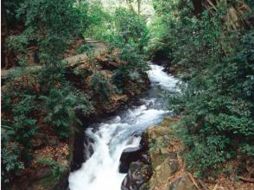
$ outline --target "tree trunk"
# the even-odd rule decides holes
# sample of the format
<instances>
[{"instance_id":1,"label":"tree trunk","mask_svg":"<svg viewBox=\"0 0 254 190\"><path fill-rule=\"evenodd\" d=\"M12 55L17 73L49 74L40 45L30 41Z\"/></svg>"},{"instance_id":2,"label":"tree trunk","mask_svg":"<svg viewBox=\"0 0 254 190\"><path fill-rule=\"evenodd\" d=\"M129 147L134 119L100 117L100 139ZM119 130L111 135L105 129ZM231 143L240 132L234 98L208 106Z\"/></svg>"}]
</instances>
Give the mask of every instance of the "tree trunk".
<instances>
[{"instance_id":1,"label":"tree trunk","mask_svg":"<svg viewBox=\"0 0 254 190\"><path fill-rule=\"evenodd\" d=\"M202 2L202 0L192 0L192 1L194 8L194 14L197 16L201 15L199 14L202 13L203 9Z\"/></svg>"},{"instance_id":2,"label":"tree trunk","mask_svg":"<svg viewBox=\"0 0 254 190\"><path fill-rule=\"evenodd\" d=\"M138 8L138 13L140 16L141 12L141 1L143 0L137 0Z\"/></svg>"},{"instance_id":3,"label":"tree trunk","mask_svg":"<svg viewBox=\"0 0 254 190\"><path fill-rule=\"evenodd\" d=\"M3 1L2 0L2 4L1 21L2 19L1 26L2 31L1 34L1 39L2 37L1 44L1 49L2 53L1 57L2 67L8 67L9 63L8 65L9 60L6 46L6 39L8 36L9 32L7 19L7 15L5 6L5 2Z\"/></svg>"}]
</instances>

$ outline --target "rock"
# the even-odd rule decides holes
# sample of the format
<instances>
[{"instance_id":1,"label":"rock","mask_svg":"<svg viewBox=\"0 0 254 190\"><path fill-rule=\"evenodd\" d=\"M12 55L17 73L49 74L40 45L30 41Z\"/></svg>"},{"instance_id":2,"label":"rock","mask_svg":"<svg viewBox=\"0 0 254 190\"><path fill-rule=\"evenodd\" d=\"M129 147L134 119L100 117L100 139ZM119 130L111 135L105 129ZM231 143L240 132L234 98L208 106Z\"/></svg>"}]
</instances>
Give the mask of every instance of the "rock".
<instances>
[{"instance_id":1,"label":"rock","mask_svg":"<svg viewBox=\"0 0 254 190\"><path fill-rule=\"evenodd\" d=\"M100 103L102 102L98 102L97 109L98 110L107 114L113 113L115 112L130 99L129 98L127 95L121 95L113 94L112 96L111 94L110 100L107 102L103 102L103 104Z\"/></svg>"},{"instance_id":2,"label":"rock","mask_svg":"<svg viewBox=\"0 0 254 190\"><path fill-rule=\"evenodd\" d=\"M169 133L169 128L158 126L160 127L150 128L149 130L150 136L152 139L157 137L161 137L161 139L164 135L168 135Z\"/></svg>"},{"instance_id":3,"label":"rock","mask_svg":"<svg viewBox=\"0 0 254 190\"><path fill-rule=\"evenodd\" d=\"M167 184L169 178L173 176L178 170L179 168L179 164L177 160L171 160L170 158L166 158L161 164L156 167L153 175L151 179L151 185L152 189L155 189L166 184Z\"/></svg>"},{"instance_id":4,"label":"rock","mask_svg":"<svg viewBox=\"0 0 254 190\"><path fill-rule=\"evenodd\" d=\"M122 173L127 173L129 169L129 167L132 162L139 161L143 162L145 164L150 164L150 159L148 155L144 153L143 152L142 148L141 150L139 150L132 152L126 152L122 154L121 159L120 165L119 168L119 172Z\"/></svg>"},{"instance_id":5,"label":"rock","mask_svg":"<svg viewBox=\"0 0 254 190\"><path fill-rule=\"evenodd\" d=\"M171 159L177 159L177 153L173 152L168 152L168 157Z\"/></svg>"},{"instance_id":6,"label":"rock","mask_svg":"<svg viewBox=\"0 0 254 190\"><path fill-rule=\"evenodd\" d=\"M167 154L168 152L168 148L163 147L161 148L160 149L160 153L163 154Z\"/></svg>"},{"instance_id":7,"label":"rock","mask_svg":"<svg viewBox=\"0 0 254 190\"><path fill-rule=\"evenodd\" d=\"M138 159L142 156L141 155L143 151L141 146L133 148L128 148L124 150L121 156L120 161L119 172L122 173L127 173L129 168L130 163L135 161L140 160Z\"/></svg>"},{"instance_id":8,"label":"rock","mask_svg":"<svg viewBox=\"0 0 254 190\"><path fill-rule=\"evenodd\" d=\"M187 174L186 174L182 176L172 183L170 184L168 190L198 190L196 186L194 185L192 181Z\"/></svg>"},{"instance_id":9,"label":"rock","mask_svg":"<svg viewBox=\"0 0 254 190\"><path fill-rule=\"evenodd\" d=\"M120 62L112 61L110 59L103 57L105 58L101 57L97 57L97 59L96 59L98 63L102 66L102 69L113 70L117 69L121 64Z\"/></svg>"},{"instance_id":10,"label":"rock","mask_svg":"<svg viewBox=\"0 0 254 190\"><path fill-rule=\"evenodd\" d=\"M152 162L151 163L154 169L164 161L168 156L166 154L162 155L159 153L154 152L150 152L149 154L151 158Z\"/></svg>"},{"instance_id":11,"label":"rock","mask_svg":"<svg viewBox=\"0 0 254 190\"><path fill-rule=\"evenodd\" d=\"M120 162L119 171L121 173L127 173L131 162L141 161L147 164L150 163L150 159L146 152L148 149L147 137L146 134L143 134L142 137L139 147L132 148L128 148L124 150L120 158Z\"/></svg>"},{"instance_id":12,"label":"rock","mask_svg":"<svg viewBox=\"0 0 254 190\"><path fill-rule=\"evenodd\" d=\"M141 158L139 159L146 164L152 165L151 164L151 159L148 154L144 153L146 154L142 154Z\"/></svg>"},{"instance_id":13,"label":"rock","mask_svg":"<svg viewBox=\"0 0 254 190\"><path fill-rule=\"evenodd\" d=\"M122 183L121 190L139 190L141 186L144 190L144 187L150 178L152 174L152 169L150 165L146 164L142 163L144 162L136 161L138 162L132 162L130 165L130 167L127 175L124 179Z\"/></svg>"},{"instance_id":14,"label":"rock","mask_svg":"<svg viewBox=\"0 0 254 190\"><path fill-rule=\"evenodd\" d=\"M93 149L91 144L93 143L93 139L89 137L89 136L85 134L87 133L83 133L79 132L80 133L75 133L74 143L73 150L73 159L71 163L71 171L74 171L80 169L82 165L82 163L86 161L93 153ZM84 146L81 146L82 145Z\"/></svg>"}]
</instances>

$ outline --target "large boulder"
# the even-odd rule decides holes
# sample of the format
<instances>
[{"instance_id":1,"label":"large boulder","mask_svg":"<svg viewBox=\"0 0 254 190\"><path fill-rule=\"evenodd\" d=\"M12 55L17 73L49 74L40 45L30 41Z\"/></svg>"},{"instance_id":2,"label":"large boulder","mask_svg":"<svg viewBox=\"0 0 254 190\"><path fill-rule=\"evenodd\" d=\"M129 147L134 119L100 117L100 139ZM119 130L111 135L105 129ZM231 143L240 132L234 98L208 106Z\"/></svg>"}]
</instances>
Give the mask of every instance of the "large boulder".
<instances>
[{"instance_id":1,"label":"large boulder","mask_svg":"<svg viewBox=\"0 0 254 190\"><path fill-rule=\"evenodd\" d=\"M126 149L122 154L120 160L119 172L122 173L127 173L129 169L131 163L136 161L140 161L146 164L148 164L150 163L150 159L148 155L143 152L145 151L141 148L140 147L136 148Z\"/></svg>"},{"instance_id":2,"label":"large boulder","mask_svg":"<svg viewBox=\"0 0 254 190\"><path fill-rule=\"evenodd\" d=\"M154 169L153 174L149 182L149 189L152 190L158 189L163 190L167 190L168 180L174 176L174 175L179 169L180 168L178 160L174 157L172 157L168 156L165 160Z\"/></svg>"},{"instance_id":3,"label":"large boulder","mask_svg":"<svg viewBox=\"0 0 254 190\"><path fill-rule=\"evenodd\" d=\"M72 151L72 159L70 167L71 171L74 171L80 169L82 165L93 153L93 146L92 148L93 139L91 138L85 133L81 131L79 131L74 134L74 139Z\"/></svg>"},{"instance_id":4,"label":"large boulder","mask_svg":"<svg viewBox=\"0 0 254 190\"><path fill-rule=\"evenodd\" d=\"M130 165L132 161L133 162L138 161L141 156L142 152L142 147L138 146L140 147L130 148L128 148L124 150L121 156L120 161L119 172L122 173L127 173Z\"/></svg>"},{"instance_id":5,"label":"large boulder","mask_svg":"<svg viewBox=\"0 0 254 190\"><path fill-rule=\"evenodd\" d=\"M152 169L151 165L146 164L140 161L136 161L138 162L132 162L130 165L130 167L127 175L122 183L121 190L137 190L142 189L142 187L146 185L146 184L149 180L152 174Z\"/></svg>"},{"instance_id":6,"label":"large boulder","mask_svg":"<svg viewBox=\"0 0 254 190\"><path fill-rule=\"evenodd\" d=\"M150 159L148 155L147 154L148 147L147 134L143 133L142 136L140 144L138 147L128 148L125 149L122 154L120 158L119 172L122 173L127 173L129 169L130 164L133 162L139 161L143 162L147 164L150 163Z\"/></svg>"}]
</instances>

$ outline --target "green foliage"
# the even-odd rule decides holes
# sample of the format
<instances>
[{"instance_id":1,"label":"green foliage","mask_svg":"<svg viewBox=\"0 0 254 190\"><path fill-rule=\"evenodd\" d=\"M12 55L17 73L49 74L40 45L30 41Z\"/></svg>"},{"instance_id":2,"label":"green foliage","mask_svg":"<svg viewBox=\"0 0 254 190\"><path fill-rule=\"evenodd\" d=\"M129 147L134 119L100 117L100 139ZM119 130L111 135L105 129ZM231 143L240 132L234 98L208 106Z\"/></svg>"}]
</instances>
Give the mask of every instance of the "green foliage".
<instances>
[{"instance_id":1,"label":"green foliage","mask_svg":"<svg viewBox=\"0 0 254 190\"><path fill-rule=\"evenodd\" d=\"M112 42L116 40L115 37L116 36L113 24L113 19L112 15L104 10L101 4L97 3L90 3L88 7L88 13L87 11L89 23L89 28L85 31L84 36L88 36L94 38L92 39L100 40L108 42Z\"/></svg>"},{"instance_id":2,"label":"green foliage","mask_svg":"<svg viewBox=\"0 0 254 190\"><path fill-rule=\"evenodd\" d=\"M44 127L51 128L45 133L54 131L57 136L63 140L67 140L70 136L73 126L77 126L80 122L75 114L75 110L80 109L85 114L90 113L93 109L91 104L86 95L78 91L67 82L67 77L66 62L62 61L65 52L72 40L83 33L85 38L88 35L93 38L109 42L112 47L121 49L121 58L125 63L118 69L114 71L114 83L121 84L125 83L121 79L128 80L139 81L147 68L143 55L143 47L147 44L148 34L144 18L131 11L126 9L117 9L115 13L108 13L98 4L90 4L85 1L81 1L65 0L61 1L55 0L23 0L13 1L3 1L5 18L9 27L11 25L11 34L6 41L8 50L15 54L20 67L14 70L7 81L2 97L2 106L3 110L2 119L2 179L5 184L11 184L19 171L30 166L32 161L33 143L38 133L43 133ZM99 97L100 101L108 100L115 89L109 80L103 75L99 73L94 73L91 78L91 87L95 95ZM55 161L45 159L43 163L49 165L52 169L53 175L57 177L62 172L62 168ZM30 67L24 67L31 63L31 53L35 48L39 58L40 66L30 70ZM76 50L78 53L89 52L92 48L85 45Z\"/></svg>"},{"instance_id":3,"label":"green foliage","mask_svg":"<svg viewBox=\"0 0 254 190\"><path fill-rule=\"evenodd\" d=\"M182 115L182 118L178 128L180 137L182 138L186 146L186 159L189 167L197 171L200 176L205 176L207 170L217 168L222 163L234 157L238 154L243 154L249 156L253 156L254 140L254 111L253 95L254 89L254 62L253 55L254 49L253 26L244 27L244 24L238 29L230 30L227 26L230 21L224 18L232 4L230 3L226 4L218 3L215 11L205 10L200 14L199 18L193 15L192 2L184 3L180 0L174 2L161 0L156 2L156 8L159 20L164 28L156 41L166 43L161 50L169 55L172 65L179 67L184 68L184 78L186 84L181 93L170 97L170 105L173 105L175 112Z\"/></svg>"},{"instance_id":4,"label":"green foliage","mask_svg":"<svg viewBox=\"0 0 254 190\"><path fill-rule=\"evenodd\" d=\"M48 93L50 89L60 85L65 85L65 70L66 62L63 62L55 60L52 64L47 65L43 66L39 73L38 74L39 82L41 86L43 95L44 94L48 94Z\"/></svg>"},{"instance_id":5,"label":"green foliage","mask_svg":"<svg viewBox=\"0 0 254 190\"><path fill-rule=\"evenodd\" d=\"M5 86L5 90L2 94L2 109L5 111L2 117L2 178L4 183L11 183L15 176L20 170L29 166L32 159L33 146L32 141L37 133L44 131L39 131L41 123L37 123L43 116L49 127L52 127L58 137L64 139L68 138L72 131L73 127L80 123L75 114L75 110L79 109L85 114L92 110L92 106L83 93L78 92L69 86L67 82L64 81L64 68L61 72L61 67L54 68L59 72L58 75L52 73L51 75L45 74L45 72L41 72L39 76L37 74L38 79L42 78L39 85L37 80L33 81L33 77L20 76L16 81L11 81ZM46 81L44 77L51 76L50 81ZM41 86L41 88L37 89L33 86ZM38 97L39 93L34 90L39 90L40 94L40 98ZM55 70L49 69L49 73Z\"/></svg>"},{"instance_id":6,"label":"green foliage","mask_svg":"<svg viewBox=\"0 0 254 190\"><path fill-rule=\"evenodd\" d=\"M8 184L12 178L13 175L12 174L17 172L24 168L24 163L22 162L20 157L21 153L16 143L13 143L9 144L15 134L15 132L10 127L2 125L1 136L2 143L1 154L1 164L2 169L1 174L3 184Z\"/></svg>"},{"instance_id":7,"label":"green foliage","mask_svg":"<svg viewBox=\"0 0 254 190\"><path fill-rule=\"evenodd\" d=\"M177 14L176 9L178 2L178 1L155 0L154 0L153 1L153 6L156 12L149 26L150 38L147 48L147 52L150 58L155 60L158 59L167 59L171 60L171 53L173 48L174 48L172 43L175 43L175 40L173 40L179 31L176 31L176 23L178 23L177 18ZM175 33L172 32L174 31Z\"/></svg>"},{"instance_id":8,"label":"green foliage","mask_svg":"<svg viewBox=\"0 0 254 190\"><path fill-rule=\"evenodd\" d=\"M113 90L110 84L110 81L102 74L97 72L92 75L90 85L96 96L99 96L100 100L108 100L111 94L112 94L112 90Z\"/></svg>"},{"instance_id":9,"label":"green foliage","mask_svg":"<svg viewBox=\"0 0 254 190\"><path fill-rule=\"evenodd\" d=\"M85 35L87 34L95 39L104 41L108 42L112 49L117 48L121 49L120 55L120 59L127 64L121 64L119 68L114 71L113 78L113 82L117 87L120 91L124 90L124 85L128 80L139 81L143 77L141 77L148 68L146 63L144 62L143 49L147 43L148 39L148 30L144 18L133 11L125 8L117 8L113 13L107 12L103 9L101 5L97 4L90 4L88 14L90 18L93 18L89 28L86 32ZM93 77L92 85L94 90L97 94L101 94L105 99L107 99L110 89L104 79L96 74Z\"/></svg>"},{"instance_id":10,"label":"green foliage","mask_svg":"<svg viewBox=\"0 0 254 190\"><path fill-rule=\"evenodd\" d=\"M9 39L9 46L15 49L24 53L30 45L37 46L39 50L39 54L41 63L51 63L55 60L61 58L64 51L72 38L80 34L82 29L83 31L88 25L87 19L86 8L86 4L82 4L78 6L74 6L74 2L71 0L58 1L56 0L51 1L47 0L31 1L33 0L24 0L21 1L6 3L6 8L11 10L10 17L16 17L18 21L24 23L24 29L21 34L13 36Z\"/></svg>"},{"instance_id":11,"label":"green foliage","mask_svg":"<svg viewBox=\"0 0 254 190\"><path fill-rule=\"evenodd\" d=\"M111 15L104 10L101 4L102 3L97 2L93 3L88 4L88 15L89 19L90 27L92 30L94 26L99 26L105 24L106 21L110 22L111 21L107 19L111 19Z\"/></svg>"},{"instance_id":12,"label":"green foliage","mask_svg":"<svg viewBox=\"0 0 254 190\"><path fill-rule=\"evenodd\" d=\"M37 162L42 164L50 167L52 174L52 176L56 179L54 180L59 180L62 174L65 170L65 167L61 165L61 164L54 160L50 158L44 157L45 158L40 158L42 159L38 160L39 161Z\"/></svg>"},{"instance_id":13,"label":"green foliage","mask_svg":"<svg viewBox=\"0 0 254 190\"><path fill-rule=\"evenodd\" d=\"M31 140L36 132L37 130L36 124L37 120L35 119L33 115L36 110L34 102L35 102L35 96L28 94L20 94L18 91L13 93L3 93L2 98L2 104L5 114L2 118L2 154L2 181L5 183L9 183L12 179L14 174L25 167L31 159L31 149L32 147ZM14 96L17 100L13 101Z\"/></svg>"},{"instance_id":14,"label":"green foliage","mask_svg":"<svg viewBox=\"0 0 254 190\"><path fill-rule=\"evenodd\" d=\"M128 80L136 81L137 82L143 79L142 78L141 76L148 70L148 67L146 63L142 54L137 53L136 49L128 44L122 49L120 56L121 60L122 60L126 63L121 65L120 66L117 70L114 71L113 77L113 81L116 86L121 90L124 90L124 86Z\"/></svg>"},{"instance_id":15,"label":"green foliage","mask_svg":"<svg viewBox=\"0 0 254 190\"><path fill-rule=\"evenodd\" d=\"M21 3L25 2L23 1L25 0L10 0L6 1L7 0L3 1L2 5L3 15L3 19L6 19L7 23L12 27L20 22L20 20L16 15Z\"/></svg>"},{"instance_id":16,"label":"green foliage","mask_svg":"<svg viewBox=\"0 0 254 190\"><path fill-rule=\"evenodd\" d=\"M15 51L16 52L21 53L25 53L26 51L25 49L28 44L29 44L28 39L26 35L21 35L17 36L13 35L12 37L11 35L8 39L8 46L10 49Z\"/></svg>"},{"instance_id":17,"label":"green foliage","mask_svg":"<svg viewBox=\"0 0 254 190\"><path fill-rule=\"evenodd\" d=\"M128 9L118 8L120 9L116 9L114 17L115 19L115 23L117 32L121 37L123 40L124 44L128 44L127 43L136 45L141 50L146 45L148 38L148 31L146 25L146 24L143 18L135 13L135 12L127 10Z\"/></svg>"},{"instance_id":18,"label":"green foliage","mask_svg":"<svg viewBox=\"0 0 254 190\"><path fill-rule=\"evenodd\" d=\"M89 28L85 34L89 35L95 39L104 41L108 42L113 46L123 48L126 44L130 44L136 47L138 51L142 51L148 40L148 30L144 18L136 13L130 10L124 8L120 8L116 9L114 13L109 13L104 10L101 5L96 3L89 6L88 16L91 21Z\"/></svg>"},{"instance_id":19,"label":"green foliage","mask_svg":"<svg viewBox=\"0 0 254 190\"><path fill-rule=\"evenodd\" d=\"M86 52L87 54L91 53L94 49L94 47L92 45L88 44L83 44L85 45L81 45L77 50L78 55L79 54L84 53Z\"/></svg>"},{"instance_id":20,"label":"green foliage","mask_svg":"<svg viewBox=\"0 0 254 190\"><path fill-rule=\"evenodd\" d=\"M75 108L79 108L80 109L85 113L89 113L91 109L91 105L83 94L79 93L75 93L74 94L73 89L69 88L57 89L59 88L51 88L48 95L46 96L40 96L43 101L44 108L47 114L46 118L45 116L45 120L48 124L53 125L53 127L55 131L58 135L59 137L64 139L69 137L72 131L72 127L78 122L80 122L76 116L75 113Z\"/></svg>"},{"instance_id":21,"label":"green foliage","mask_svg":"<svg viewBox=\"0 0 254 190\"><path fill-rule=\"evenodd\" d=\"M34 102L34 96L30 95L24 95L20 97L20 101L16 103L12 102L12 104L9 111L12 113L12 120L3 120L3 125L7 126L6 131L12 130L11 131L13 132L9 132L7 133L14 135L10 137L12 137L16 140L14 141L18 143L25 149L23 150L30 149L31 145L30 140L33 136L36 131L36 121L37 120L32 117L33 112L36 110ZM8 95L3 98L4 100L3 102L4 106L2 107L6 107L6 103L10 103L10 96L9 98ZM16 134L20 134L17 137ZM30 155L25 155L28 156Z\"/></svg>"}]
</instances>

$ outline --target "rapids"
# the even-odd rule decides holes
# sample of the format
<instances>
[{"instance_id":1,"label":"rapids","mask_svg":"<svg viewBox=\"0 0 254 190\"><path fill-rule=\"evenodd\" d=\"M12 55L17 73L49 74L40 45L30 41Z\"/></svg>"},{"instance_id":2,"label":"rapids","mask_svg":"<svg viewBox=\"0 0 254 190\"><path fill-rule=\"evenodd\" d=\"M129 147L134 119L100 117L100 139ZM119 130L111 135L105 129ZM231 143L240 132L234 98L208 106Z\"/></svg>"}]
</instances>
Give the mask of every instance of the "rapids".
<instances>
[{"instance_id":1,"label":"rapids","mask_svg":"<svg viewBox=\"0 0 254 190\"><path fill-rule=\"evenodd\" d=\"M178 91L177 85L178 81L177 79L163 71L163 67L161 66L150 63L150 69L147 73L151 83L151 87L146 94L141 100L142 104L138 106L134 106L115 116L115 117L101 123L96 124L98 129L97 131L94 131L92 127L89 128L84 132L95 141L92 145L94 152L86 162L82 164L82 167L78 170L71 173L69 177L69 186L70 190L121 190L121 184L126 174L122 174L118 171L121 155L124 149L134 147L138 147L141 139L140 136L145 129L161 122L166 115L171 114L166 107L167 103L161 94L165 91L170 92Z\"/></svg>"}]
</instances>

